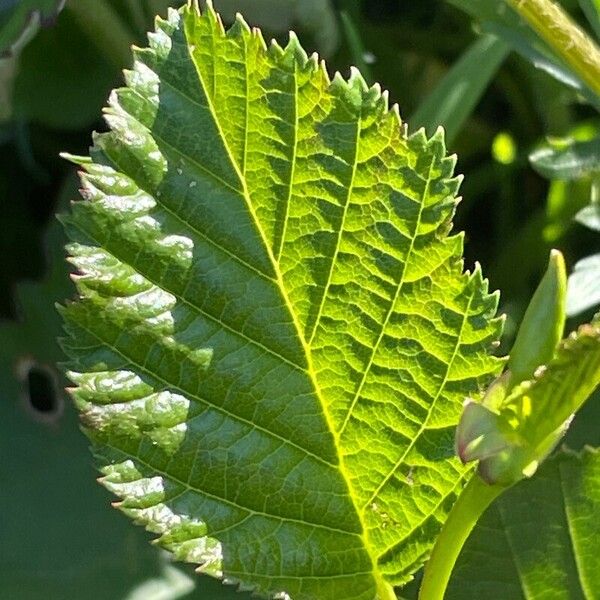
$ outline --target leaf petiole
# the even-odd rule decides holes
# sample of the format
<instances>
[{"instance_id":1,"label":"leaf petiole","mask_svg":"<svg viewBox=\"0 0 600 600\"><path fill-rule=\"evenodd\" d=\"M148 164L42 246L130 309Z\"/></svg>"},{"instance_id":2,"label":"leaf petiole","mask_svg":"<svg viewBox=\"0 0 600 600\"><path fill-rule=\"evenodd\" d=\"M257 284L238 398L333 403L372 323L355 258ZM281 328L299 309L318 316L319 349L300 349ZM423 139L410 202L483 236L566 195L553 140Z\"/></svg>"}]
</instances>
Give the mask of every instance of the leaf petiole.
<instances>
[{"instance_id":1,"label":"leaf petiole","mask_svg":"<svg viewBox=\"0 0 600 600\"><path fill-rule=\"evenodd\" d=\"M419 595L419 600L443 600L450 577L456 561L465 543L478 520L495 498L508 488L500 485L487 485L475 472L455 503L437 539L426 567Z\"/></svg>"}]
</instances>

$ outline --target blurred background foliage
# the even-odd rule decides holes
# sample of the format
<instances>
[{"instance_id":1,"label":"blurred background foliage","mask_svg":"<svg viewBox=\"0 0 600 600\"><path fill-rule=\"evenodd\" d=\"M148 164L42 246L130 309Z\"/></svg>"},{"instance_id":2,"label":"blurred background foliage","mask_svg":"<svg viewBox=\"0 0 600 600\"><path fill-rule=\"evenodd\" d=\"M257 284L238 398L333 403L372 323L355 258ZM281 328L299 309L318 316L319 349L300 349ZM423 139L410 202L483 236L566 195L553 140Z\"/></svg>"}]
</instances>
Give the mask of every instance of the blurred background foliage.
<instances>
[{"instance_id":1,"label":"blurred background foliage","mask_svg":"<svg viewBox=\"0 0 600 600\"><path fill-rule=\"evenodd\" d=\"M154 16L183 3L161 0L0 0L0 536L0 596L7 598L165 600L180 598L228 599L245 597L203 577L190 577L191 570L173 566L146 542L151 536L129 526L124 517L105 508L111 498L94 481L94 470L73 412L62 392L64 382L54 363L62 358L55 340L61 329L52 305L73 293L66 275L62 232L54 217L78 193L74 168L58 157L60 150L85 155L93 129L104 129L100 116L110 90L123 82L121 70L131 64L130 44L143 45ZM296 30L304 47L326 58L329 70L348 75L350 65L358 66L369 83L380 82L413 130L423 125L431 134L440 123L446 127L449 150L458 154L458 171L465 175L455 229L466 231L466 268L480 261L493 289L501 290L501 309L508 316L503 349L507 348L553 246L562 249L573 272L569 290L569 329L589 318L600 299L600 120L593 95L500 0L213 0L227 22L240 10L249 22L284 44L290 29ZM598 396L578 416L566 441L573 447L600 445ZM599 3L595 0L563 0L563 7L592 34L600 34Z\"/></svg>"}]
</instances>

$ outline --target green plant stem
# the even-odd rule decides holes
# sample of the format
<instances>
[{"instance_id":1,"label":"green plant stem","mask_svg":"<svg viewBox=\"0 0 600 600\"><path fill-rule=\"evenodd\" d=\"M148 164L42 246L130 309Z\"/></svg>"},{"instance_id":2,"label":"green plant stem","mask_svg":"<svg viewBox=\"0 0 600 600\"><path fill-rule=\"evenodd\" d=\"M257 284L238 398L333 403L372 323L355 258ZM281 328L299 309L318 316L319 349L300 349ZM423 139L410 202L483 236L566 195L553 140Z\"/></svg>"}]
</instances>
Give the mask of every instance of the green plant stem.
<instances>
[{"instance_id":1,"label":"green plant stem","mask_svg":"<svg viewBox=\"0 0 600 600\"><path fill-rule=\"evenodd\" d=\"M525 21L595 94L600 98L600 49L587 33L573 21L569 15L557 4L551 0L505 0Z\"/></svg>"},{"instance_id":2,"label":"green plant stem","mask_svg":"<svg viewBox=\"0 0 600 600\"><path fill-rule=\"evenodd\" d=\"M419 595L419 600L443 600L447 585L456 561L467 539L478 520L494 499L508 487L496 485L492 486L485 483L477 474L474 474L459 496L450 513L437 539L430 558L426 565L423 579Z\"/></svg>"}]
</instances>

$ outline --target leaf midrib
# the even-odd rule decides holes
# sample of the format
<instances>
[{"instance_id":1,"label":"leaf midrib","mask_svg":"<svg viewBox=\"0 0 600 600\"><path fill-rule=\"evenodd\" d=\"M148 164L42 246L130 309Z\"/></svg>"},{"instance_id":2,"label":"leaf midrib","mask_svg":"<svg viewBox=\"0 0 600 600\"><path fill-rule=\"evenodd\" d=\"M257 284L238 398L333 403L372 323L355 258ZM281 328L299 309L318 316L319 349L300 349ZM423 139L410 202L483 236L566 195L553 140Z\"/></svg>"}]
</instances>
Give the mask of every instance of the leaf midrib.
<instances>
[{"instance_id":1,"label":"leaf midrib","mask_svg":"<svg viewBox=\"0 0 600 600\"><path fill-rule=\"evenodd\" d=\"M343 429L338 433L321 391L313 364L310 344L318 328L320 314L326 300L328 287L334 267L344 229L344 222L350 200L358 160L361 119L358 115L356 122L357 130L352 173L338 233L338 238L314 327L309 342L305 337L292 303L288 295L278 261L268 241L252 202L251 195L244 177L230 149L206 86L200 69L190 51L191 59L206 97L208 107L220 136L225 151L243 189L244 200L276 276L278 290L282 297L303 348L308 366L307 370L315 393L320 403L340 461L339 469L348 489L351 502L361 525L363 544L371 559L373 566L373 575L376 580L383 579L378 566L378 552L371 546L364 517L364 507L359 507L356 502L357 495L353 488L352 481L346 469L340 439ZM432 154L424 189L420 199L420 208L401 280L398 285L393 299L386 315L386 319L381 328L378 340L371 355L369 366L365 370L361 383L361 388L366 380L371 365L384 332L404 283L406 270L418 235L418 230L424 209L425 198L428 192L436 159L436 153ZM435 405L435 400L428 409L427 418L403 455L372 496L373 499L397 469L426 427ZM474 294L469 299L468 308L464 315L451 359L448 364L445 377L438 390L436 400L439 398L460 345L463 330ZM246 69L246 102L248 94L248 73ZM360 388L356 393L353 403L353 407L360 394ZM298 90L296 85L294 96L296 108ZM247 60L247 46L244 40L244 52ZM353 410L349 409L344 426ZM248 134L246 118L245 141ZM290 194L293 181L290 179ZM294 129L294 140L298 132ZM285 239L281 238L281 249Z\"/></svg>"},{"instance_id":2,"label":"leaf midrib","mask_svg":"<svg viewBox=\"0 0 600 600\"><path fill-rule=\"evenodd\" d=\"M207 104L222 141L224 148L228 155L230 163L243 187L243 194L246 205L277 278L277 286L294 325L298 338L302 345L308 365L308 373L314 392L320 403L329 430L335 443L336 453L339 458L339 471L348 489L350 501L353 506L362 531L360 535L363 546L371 561L373 569L371 574L376 582L383 579L378 567L376 555L369 543L366 533L367 529L363 517L362 511L359 511L355 501L356 495L352 487L350 479L344 465L344 460L331 415L323 398L312 361L312 356L296 314L284 284L282 273L253 206L250 194L245 179L242 175L230 149L206 86L201 71L187 45L191 61L195 67L198 78L207 99ZM247 137L247 128L243 134ZM244 43L244 51L246 55L246 47ZM249 85L246 80L246 90ZM298 91L296 86L295 97Z\"/></svg>"},{"instance_id":3,"label":"leaf midrib","mask_svg":"<svg viewBox=\"0 0 600 600\"><path fill-rule=\"evenodd\" d=\"M144 366L120 350L108 340L102 338L95 332L88 329L78 322L78 325L100 342L106 345L130 364L152 378L164 384L165 388L176 390L186 397L188 396L200 403L210 407L220 412L229 418L239 421L252 428L259 430L283 443L293 447L328 467L338 468L338 464L329 461L306 448L297 444L288 438L284 437L273 431L248 420L242 416L227 410L223 407L191 391L181 387L180 385L167 380ZM75 223L69 223L101 248L102 242L96 238L92 234ZM104 247L104 251L120 262L139 272L134 265L130 264L125 258L110 252ZM195 306L177 295L177 298L192 310L197 310ZM144 274L142 275L154 286L159 287L161 286Z\"/></svg>"},{"instance_id":4,"label":"leaf midrib","mask_svg":"<svg viewBox=\"0 0 600 600\"><path fill-rule=\"evenodd\" d=\"M158 287L174 295L184 304L194 311L226 329L227 331L262 350L292 367L293 369L305 374L308 372L306 367L301 365L280 353L275 349L269 347L259 340L249 336L230 325L209 312L208 312L186 298L181 294L177 294L171 290L162 282L157 281L146 273L142 273L145 278ZM127 264L137 271L140 271L135 265L130 263L126 258L116 255L114 251L110 253L121 261ZM194 232L198 231L188 223L179 217L176 218ZM145 189L137 179L135 184L148 193L152 195L152 192ZM105 151L107 156L117 167L119 163L109 154ZM162 203L157 201L165 211L174 214L171 210ZM79 230L92 237L90 233L78 227ZM99 239L93 238L95 243L102 245ZM279 284L276 279L269 279L270 282ZM148 132L157 139L159 138L154 133ZM132 115L128 115L134 120L139 123ZM220 247L217 243L211 240L214 245ZM107 242L104 242L104 247L108 246Z\"/></svg>"}]
</instances>

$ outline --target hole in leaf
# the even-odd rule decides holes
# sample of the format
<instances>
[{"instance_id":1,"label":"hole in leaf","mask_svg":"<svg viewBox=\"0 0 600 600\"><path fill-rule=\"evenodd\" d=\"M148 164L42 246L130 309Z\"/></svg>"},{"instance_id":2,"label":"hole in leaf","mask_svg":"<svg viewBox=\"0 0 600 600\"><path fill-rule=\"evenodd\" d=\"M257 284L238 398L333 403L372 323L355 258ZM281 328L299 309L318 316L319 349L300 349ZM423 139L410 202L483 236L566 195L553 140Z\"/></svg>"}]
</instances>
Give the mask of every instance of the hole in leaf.
<instances>
[{"instance_id":1,"label":"hole in leaf","mask_svg":"<svg viewBox=\"0 0 600 600\"><path fill-rule=\"evenodd\" d=\"M19 370L24 389L24 399L27 409L38 419L47 422L56 422L61 416L63 409L63 399L59 392L55 375L52 369L31 360L23 360L19 366Z\"/></svg>"},{"instance_id":2,"label":"hole in leaf","mask_svg":"<svg viewBox=\"0 0 600 600\"><path fill-rule=\"evenodd\" d=\"M27 382L29 397L29 402L32 408L36 411L45 414L55 412L57 407L58 401L54 384L50 375L45 369L34 366L29 369L27 377Z\"/></svg>"}]
</instances>

